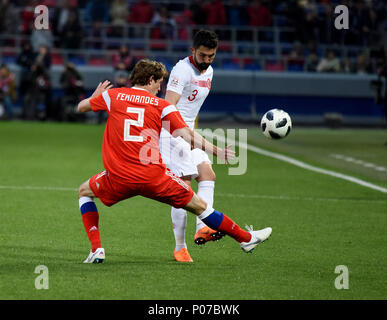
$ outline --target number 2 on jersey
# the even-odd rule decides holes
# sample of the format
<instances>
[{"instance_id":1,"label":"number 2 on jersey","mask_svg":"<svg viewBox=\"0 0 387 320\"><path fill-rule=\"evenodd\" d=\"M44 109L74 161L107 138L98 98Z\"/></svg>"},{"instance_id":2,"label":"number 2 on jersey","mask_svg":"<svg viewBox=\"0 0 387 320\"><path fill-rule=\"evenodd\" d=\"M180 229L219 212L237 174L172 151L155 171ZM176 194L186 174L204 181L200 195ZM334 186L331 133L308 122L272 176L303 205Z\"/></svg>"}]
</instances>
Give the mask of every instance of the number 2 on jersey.
<instances>
[{"instance_id":1,"label":"number 2 on jersey","mask_svg":"<svg viewBox=\"0 0 387 320\"><path fill-rule=\"evenodd\" d=\"M125 119L124 128L124 141L130 141L143 142L143 136L139 136L133 135L130 134L130 126L133 125L131 126L143 127L144 123L144 117L145 109L141 108L127 107L127 113L133 113L138 115L138 119L137 120L131 119Z\"/></svg>"},{"instance_id":2,"label":"number 2 on jersey","mask_svg":"<svg viewBox=\"0 0 387 320\"><path fill-rule=\"evenodd\" d=\"M194 91L193 89L192 96L189 96L188 99L189 101L193 101L196 97L197 93L198 95L198 90L195 89Z\"/></svg>"}]
</instances>

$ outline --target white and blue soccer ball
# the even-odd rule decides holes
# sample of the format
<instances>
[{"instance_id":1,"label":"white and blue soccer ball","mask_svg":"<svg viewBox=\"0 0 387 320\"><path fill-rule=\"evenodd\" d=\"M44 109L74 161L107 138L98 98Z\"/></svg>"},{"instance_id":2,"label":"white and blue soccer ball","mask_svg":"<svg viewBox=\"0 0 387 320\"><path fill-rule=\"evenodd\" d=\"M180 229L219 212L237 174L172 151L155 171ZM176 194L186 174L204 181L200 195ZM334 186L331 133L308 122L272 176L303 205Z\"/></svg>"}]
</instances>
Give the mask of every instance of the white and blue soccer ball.
<instances>
[{"instance_id":1,"label":"white and blue soccer ball","mask_svg":"<svg viewBox=\"0 0 387 320\"><path fill-rule=\"evenodd\" d=\"M290 132L292 128L292 124L291 119L288 113L283 110L279 109L271 109L264 114L261 120L261 127L263 134L267 137L271 139L280 139L286 137Z\"/></svg>"}]
</instances>

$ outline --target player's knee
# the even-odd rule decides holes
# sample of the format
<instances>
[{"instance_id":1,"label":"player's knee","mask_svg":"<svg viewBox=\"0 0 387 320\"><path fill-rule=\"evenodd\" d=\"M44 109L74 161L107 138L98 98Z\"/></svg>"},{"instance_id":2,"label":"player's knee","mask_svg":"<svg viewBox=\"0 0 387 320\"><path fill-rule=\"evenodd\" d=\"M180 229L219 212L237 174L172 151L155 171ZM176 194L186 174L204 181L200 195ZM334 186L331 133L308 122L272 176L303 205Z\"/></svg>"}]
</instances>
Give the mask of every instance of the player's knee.
<instances>
[{"instance_id":1,"label":"player's knee","mask_svg":"<svg viewBox=\"0 0 387 320\"><path fill-rule=\"evenodd\" d=\"M215 183L216 179L216 175L214 171L212 170L210 171L208 171L204 174L198 176L196 180L198 181L196 182L207 181L214 181Z\"/></svg>"},{"instance_id":2,"label":"player's knee","mask_svg":"<svg viewBox=\"0 0 387 320\"><path fill-rule=\"evenodd\" d=\"M216 179L216 175L213 169L212 168L211 164L207 163L201 163L198 167L199 175L196 180L199 182L202 181L215 181Z\"/></svg>"},{"instance_id":3,"label":"player's knee","mask_svg":"<svg viewBox=\"0 0 387 320\"><path fill-rule=\"evenodd\" d=\"M82 196L87 196L87 188L85 184L86 183L83 183L79 186L78 193L79 198L84 197Z\"/></svg>"},{"instance_id":4,"label":"player's knee","mask_svg":"<svg viewBox=\"0 0 387 320\"><path fill-rule=\"evenodd\" d=\"M78 196L80 199L83 195L84 187L83 189L83 184L79 186L78 191Z\"/></svg>"},{"instance_id":5,"label":"player's knee","mask_svg":"<svg viewBox=\"0 0 387 320\"><path fill-rule=\"evenodd\" d=\"M202 198L198 197L198 200L196 204L196 213L199 214L203 213L206 209L207 208L207 204Z\"/></svg>"},{"instance_id":6,"label":"player's knee","mask_svg":"<svg viewBox=\"0 0 387 320\"><path fill-rule=\"evenodd\" d=\"M207 203L202 199L195 194L191 200L184 209L185 209L195 214L195 215L199 215L204 212L207 207Z\"/></svg>"}]
</instances>

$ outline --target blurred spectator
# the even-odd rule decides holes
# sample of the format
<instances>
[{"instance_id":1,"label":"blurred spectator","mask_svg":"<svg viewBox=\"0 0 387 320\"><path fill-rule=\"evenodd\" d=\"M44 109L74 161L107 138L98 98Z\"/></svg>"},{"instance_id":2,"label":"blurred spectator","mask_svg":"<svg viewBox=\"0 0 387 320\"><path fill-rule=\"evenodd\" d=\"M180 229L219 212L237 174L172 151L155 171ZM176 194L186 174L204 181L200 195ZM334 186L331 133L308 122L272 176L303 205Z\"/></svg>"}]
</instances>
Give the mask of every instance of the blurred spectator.
<instances>
[{"instance_id":1,"label":"blurred spectator","mask_svg":"<svg viewBox=\"0 0 387 320\"><path fill-rule=\"evenodd\" d=\"M305 19L303 31L303 35L302 42L306 43L310 41L314 41L318 40L319 34L319 28L320 24L318 19L317 17L317 13L313 10L308 10L305 14Z\"/></svg>"},{"instance_id":2,"label":"blurred spectator","mask_svg":"<svg viewBox=\"0 0 387 320\"><path fill-rule=\"evenodd\" d=\"M267 8L262 4L262 1L258 0L253 0L251 4L249 5L247 9L248 19L248 24L251 26L266 27L271 25L272 23L272 18L271 14Z\"/></svg>"},{"instance_id":3,"label":"blurred spectator","mask_svg":"<svg viewBox=\"0 0 387 320\"><path fill-rule=\"evenodd\" d=\"M23 118L30 120L34 120L38 118L42 120L47 117L51 116L50 111L51 86L50 81L50 77L48 73L44 67L40 64L33 64L30 75L30 85L26 94L24 98L25 99L23 112Z\"/></svg>"},{"instance_id":4,"label":"blurred spectator","mask_svg":"<svg viewBox=\"0 0 387 320\"><path fill-rule=\"evenodd\" d=\"M368 45L375 45L378 43L379 39L378 33L379 23L378 15L375 9L371 7L366 9L368 10L367 11L366 22L362 29L363 33L363 43L361 44Z\"/></svg>"},{"instance_id":5,"label":"blurred spectator","mask_svg":"<svg viewBox=\"0 0 387 320\"><path fill-rule=\"evenodd\" d=\"M37 52L43 45L47 48L52 48L54 39L53 35L50 29L43 29L39 30L34 28L31 35L30 39L33 49L34 52Z\"/></svg>"},{"instance_id":6,"label":"blurred spectator","mask_svg":"<svg viewBox=\"0 0 387 320\"><path fill-rule=\"evenodd\" d=\"M339 72L340 70L340 62L338 58L336 56L334 50L330 49L328 49L324 58L321 59L317 67L317 72Z\"/></svg>"},{"instance_id":7,"label":"blurred spectator","mask_svg":"<svg viewBox=\"0 0 387 320\"><path fill-rule=\"evenodd\" d=\"M375 12L376 16L377 25L378 25L377 29L379 37L378 40L382 42L380 43L387 42L386 36L387 36L385 31L387 26L387 10L386 1L384 0L374 0L371 7L371 10ZM385 35L384 36L384 39L380 39L381 34Z\"/></svg>"},{"instance_id":8,"label":"blurred spectator","mask_svg":"<svg viewBox=\"0 0 387 320\"><path fill-rule=\"evenodd\" d=\"M51 57L48 46L43 45L41 46L40 46L39 50L35 56L33 64L36 65L41 65L47 71L50 69L51 65Z\"/></svg>"},{"instance_id":9,"label":"blurred spectator","mask_svg":"<svg viewBox=\"0 0 387 320\"><path fill-rule=\"evenodd\" d=\"M288 69L291 71L303 71L303 68L305 60L303 53L303 47L301 43L300 42L296 42L293 47L291 51L287 57L287 61Z\"/></svg>"},{"instance_id":10,"label":"blurred spectator","mask_svg":"<svg viewBox=\"0 0 387 320\"><path fill-rule=\"evenodd\" d=\"M176 36L176 22L171 16L170 12L166 6L161 6L161 8L157 11L153 17L152 22L153 27L152 29L151 38L156 39L174 39Z\"/></svg>"},{"instance_id":11,"label":"blurred spectator","mask_svg":"<svg viewBox=\"0 0 387 320\"><path fill-rule=\"evenodd\" d=\"M14 34L18 33L19 21L18 13L17 9L13 3L12 3L8 0L0 0L0 35L1 33L8 34Z\"/></svg>"},{"instance_id":12,"label":"blurred spectator","mask_svg":"<svg viewBox=\"0 0 387 320\"><path fill-rule=\"evenodd\" d=\"M378 35L375 31L377 31L379 27L381 21L379 17L380 12L380 8L379 1L373 1L366 4L364 0L356 0L348 3L349 9L349 24L350 28L345 33L345 44L354 45L376 45L380 39ZM386 7L385 2L382 7ZM386 11L384 11L384 18Z\"/></svg>"},{"instance_id":13,"label":"blurred spectator","mask_svg":"<svg viewBox=\"0 0 387 320\"><path fill-rule=\"evenodd\" d=\"M113 25L116 26L122 26L126 25L129 13L129 8L128 4L126 0L114 0L111 4L110 10L111 20Z\"/></svg>"},{"instance_id":14,"label":"blurred spectator","mask_svg":"<svg viewBox=\"0 0 387 320\"><path fill-rule=\"evenodd\" d=\"M90 47L94 49L102 49L103 47L103 39L106 38L106 29L103 27L102 22L97 20L92 23L92 27L93 28L89 29L88 36L92 38L93 39L86 42L88 43L88 47Z\"/></svg>"},{"instance_id":15,"label":"blurred spectator","mask_svg":"<svg viewBox=\"0 0 387 320\"><path fill-rule=\"evenodd\" d=\"M226 20L226 11L224 6L221 0L210 0L209 2L205 3L202 7L203 11L205 12L207 17L206 20L206 25L225 25L227 21Z\"/></svg>"},{"instance_id":16,"label":"blurred spectator","mask_svg":"<svg viewBox=\"0 0 387 320\"><path fill-rule=\"evenodd\" d=\"M60 83L64 91L65 97L74 101L79 101L83 99L85 92L82 75L78 71L73 63L67 63L60 77Z\"/></svg>"},{"instance_id":17,"label":"blurred spectator","mask_svg":"<svg viewBox=\"0 0 387 320\"><path fill-rule=\"evenodd\" d=\"M53 13L52 23L53 31L54 36L58 37L62 34L64 26L66 25L69 19L69 12L71 11L70 2L69 0L62 0L61 3L54 8Z\"/></svg>"},{"instance_id":18,"label":"blurred spectator","mask_svg":"<svg viewBox=\"0 0 387 320\"><path fill-rule=\"evenodd\" d=\"M190 3L189 8L189 9L192 13L192 18L195 24L198 25L203 25L206 23L207 19L207 15L205 11L203 9L203 1L201 0L194 0Z\"/></svg>"},{"instance_id":19,"label":"blurred spectator","mask_svg":"<svg viewBox=\"0 0 387 320\"><path fill-rule=\"evenodd\" d=\"M35 54L32 50L31 45L29 41L23 43L21 52L20 53L17 58L17 59L16 63L21 67L20 74L20 83L19 87L20 93L23 97L26 92L29 85L29 83L31 68L35 60Z\"/></svg>"},{"instance_id":20,"label":"blurred spectator","mask_svg":"<svg viewBox=\"0 0 387 320\"><path fill-rule=\"evenodd\" d=\"M17 93L15 87L15 77L13 73L9 70L7 66L3 64L0 67L0 103L3 104L7 115L8 119L13 119L14 115L13 110L13 105L15 101L16 103L17 97Z\"/></svg>"},{"instance_id":21,"label":"blurred spectator","mask_svg":"<svg viewBox=\"0 0 387 320\"><path fill-rule=\"evenodd\" d=\"M371 73L371 66L367 57L365 54L361 54L356 58L356 62L355 71L357 74L367 74Z\"/></svg>"},{"instance_id":22,"label":"blurred spectator","mask_svg":"<svg viewBox=\"0 0 387 320\"><path fill-rule=\"evenodd\" d=\"M350 11L351 20L351 30L355 30L355 35L354 44L360 44L358 45L364 44L364 36L369 33L369 30L367 9L363 0L356 0Z\"/></svg>"},{"instance_id":23,"label":"blurred spectator","mask_svg":"<svg viewBox=\"0 0 387 320\"><path fill-rule=\"evenodd\" d=\"M50 71L51 63L51 57L48 46L42 45L36 55L33 62L29 76L28 83L28 87L25 94L23 104L23 117L30 120L38 118L42 120L46 118L52 118L51 89Z\"/></svg>"},{"instance_id":24,"label":"blurred spectator","mask_svg":"<svg viewBox=\"0 0 387 320\"><path fill-rule=\"evenodd\" d=\"M304 51L304 55L307 56L308 56L313 53L319 57L321 56L321 50L318 48L317 43L316 41L312 40L310 40L306 45Z\"/></svg>"},{"instance_id":25,"label":"blurred spectator","mask_svg":"<svg viewBox=\"0 0 387 320\"><path fill-rule=\"evenodd\" d=\"M351 58L345 57L343 57L341 63L341 72L346 73L353 73L355 72L355 68L353 64L350 59Z\"/></svg>"},{"instance_id":26,"label":"blurred spectator","mask_svg":"<svg viewBox=\"0 0 387 320\"><path fill-rule=\"evenodd\" d=\"M85 6L84 17L84 21L87 22L94 22L98 21L103 23L107 23L109 22L110 14L110 8L108 4L107 0L88 0Z\"/></svg>"},{"instance_id":27,"label":"blurred spectator","mask_svg":"<svg viewBox=\"0 0 387 320\"><path fill-rule=\"evenodd\" d=\"M54 7L58 5L58 2L62 3L67 0L59 0L61 1L53 0L43 0L39 2L41 3L40 4L44 5L48 7ZM78 1L76 0L69 0L70 3L75 3ZM22 1L24 0L20 0Z\"/></svg>"},{"instance_id":28,"label":"blurred spectator","mask_svg":"<svg viewBox=\"0 0 387 320\"><path fill-rule=\"evenodd\" d=\"M287 18L290 27L296 28L293 34L292 35L288 34L287 34L289 38L288 40L298 41L302 41L302 33L304 29L305 17L304 11L300 4L297 0L290 0L283 4L286 5L286 9L284 9L284 13Z\"/></svg>"},{"instance_id":29,"label":"blurred spectator","mask_svg":"<svg viewBox=\"0 0 387 320\"><path fill-rule=\"evenodd\" d=\"M239 26L246 25L248 20L247 17L246 12L247 8L243 5L241 5L239 0L231 0L229 4L226 8L227 18L227 24L231 26Z\"/></svg>"},{"instance_id":30,"label":"blurred spectator","mask_svg":"<svg viewBox=\"0 0 387 320\"><path fill-rule=\"evenodd\" d=\"M63 48L68 49L78 49L81 47L82 31L77 10L73 9L69 11L68 15L68 19L65 25L64 24L60 37L61 35L62 44Z\"/></svg>"},{"instance_id":31,"label":"blurred spectator","mask_svg":"<svg viewBox=\"0 0 387 320\"><path fill-rule=\"evenodd\" d=\"M21 21L21 32L24 34L31 34L31 31L33 28L34 21L35 17L34 10L35 6L39 5L39 0L30 0L26 5L22 7L20 15Z\"/></svg>"},{"instance_id":32,"label":"blurred spectator","mask_svg":"<svg viewBox=\"0 0 387 320\"><path fill-rule=\"evenodd\" d=\"M75 120L79 116L76 111L75 107L80 100L84 99L85 95L85 91L82 74L78 71L73 63L67 63L60 77L60 83L64 91L64 96L55 104L56 110L53 110L52 118L59 121L66 120Z\"/></svg>"},{"instance_id":33,"label":"blurred spectator","mask_svg":"<svg viewBox=\"0 0 387 320\"><path fill-rule=\"evenodd\" d=\"M124 27L126 26L127 20L129 16L129 8L128 4L126 0L115 0L111 3L110 12L112 28L112 29L110 34L117 37L122 37L124 34Z\"/></svg>"},{"instance_id":34,"label":"blurred spectator","mask_svg":"<svg viewBox=\"0 0 387 320\"><path fill-rule=\"evenodd\" d=\"M313 52L311 53L310 53L306 60L306 71L309 72L315 72L317 71L317 67L319 63L319 58L317 54Z\"/></svg>"},{"instance_id":35,"label":"blurred spectator","mask_svg":"<svg viewBox=\"0 0 387 320\"><path fill-rule=\"evenodd\" d=\"M126 70L127 72L131 72L136 62L134 58L130 53L129 49L126 45L122 45L120 48L119 52L113 55L112 58L112 64L115 69Z\"/></svg>"},{"instance_id":36,"label":"blurred spectator","mask_svg":"<svg viewBox=\"0 0 387 320\"><path fill-rule=\"evenodd\" d=\"M153 6L146 0L138 0L132 7L130 10L129 21L129 22L134 23L150 23L152 19L154 12Z\"/></svg>"},{"instance_id":37,"label":"blurred spectator","mask_svg":"<svg viewBox=\"0 0 387 320\"><path fill-rule=\"evenodd\" d=\"M117 87L126 87L130 86L129 75L129 74L125 69L121 70L119 69L115 72L114 77L114 86Z\"/></svg>"},{"instance_id":38,"label":"blurred spectator","mask_svg":"<svg viewBox=\"0 0 387 320\"><path fill-rule=\"evenodd\" d=\"M177 38L180 40L189 40L190 38L189 31L188 27L191 26L195 25L194 19L194 16L192 12L189 8L186 8L181 14L176 16L175 19L177 26Z\"/></svg>"}]
</instances>

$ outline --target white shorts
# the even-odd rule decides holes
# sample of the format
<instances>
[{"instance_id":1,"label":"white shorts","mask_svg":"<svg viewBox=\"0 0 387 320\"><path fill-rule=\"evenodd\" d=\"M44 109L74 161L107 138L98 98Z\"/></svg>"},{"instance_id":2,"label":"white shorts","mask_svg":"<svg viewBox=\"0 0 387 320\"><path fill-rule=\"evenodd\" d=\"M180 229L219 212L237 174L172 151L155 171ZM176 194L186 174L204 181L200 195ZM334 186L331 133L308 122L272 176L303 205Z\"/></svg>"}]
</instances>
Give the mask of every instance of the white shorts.
<instances>
[{"instance_id":1,"label":"white shorts","mask_svg":"<svg viewBox=\"0 0 387 320\"><path fill-rule=\"evenodd\" d=\"M180 177L185 176L192 176L192 179L195 179L198 175L198 171L197 166L203 162L212 163L208 156L204 151L199 149L195 149L191 150L191 146L184 140L180 137L175 138L170 135L166 130L162 129L160 136L160 150L162 158L164 162L171 171L176 175Z\"/></svg>"}]
</instances>

